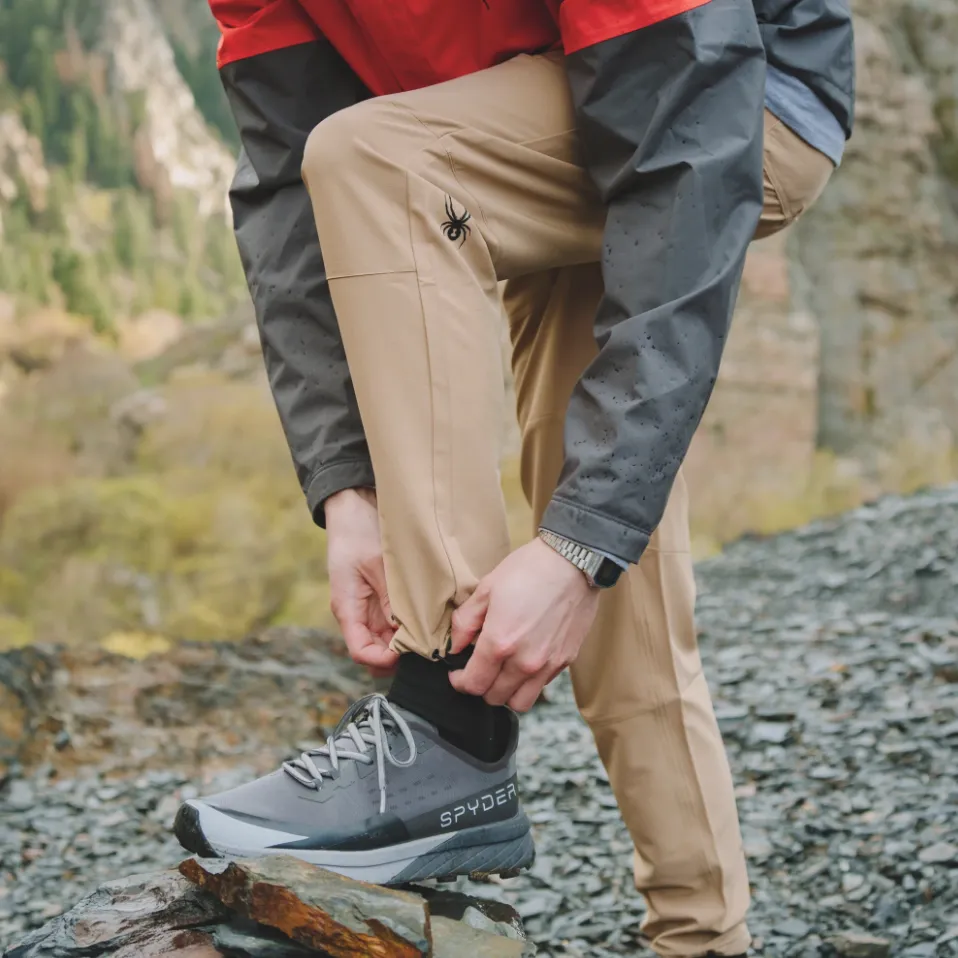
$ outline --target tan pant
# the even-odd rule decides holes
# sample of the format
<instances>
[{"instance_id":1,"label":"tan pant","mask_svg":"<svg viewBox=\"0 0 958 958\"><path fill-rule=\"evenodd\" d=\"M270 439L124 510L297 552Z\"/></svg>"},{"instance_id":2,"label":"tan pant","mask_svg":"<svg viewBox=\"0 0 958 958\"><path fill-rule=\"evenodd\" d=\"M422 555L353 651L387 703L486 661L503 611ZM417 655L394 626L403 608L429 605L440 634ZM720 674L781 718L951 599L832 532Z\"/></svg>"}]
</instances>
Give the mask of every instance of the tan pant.
<instances>
[{"instance_id":1,"label":"tan pant","mask_svg":"<svg viewBox=\"0 0 958 958\"><path fill-rule=\"evenodd\" d=\"M505 280L522 437L522 480L537 518L548 503L562 464L563 420L572 388L596 350L591 324L602 289L598 266L604 211L579 160L574 117L560 55L522 56L484 72L414 92L370 100L334 115L311 134L304 163L335 305L376 474L389 595L400 625L394 647L427 655L444 649L452 612L507 553L509 545L498 470L504 392L499 337L501 307L498 280ZM590 726L636 848L634 880L649 904L645 930L662 955L736 954L746 950L749 890L729 769L698 656L693 617L694 584L689 542L686 487L680 474L661 524L641 562L602 598L598 619L572 671L578 705ZM824 188L832 163L768 116L765 233L782 227Z\"/></svg>"}]
</instances>

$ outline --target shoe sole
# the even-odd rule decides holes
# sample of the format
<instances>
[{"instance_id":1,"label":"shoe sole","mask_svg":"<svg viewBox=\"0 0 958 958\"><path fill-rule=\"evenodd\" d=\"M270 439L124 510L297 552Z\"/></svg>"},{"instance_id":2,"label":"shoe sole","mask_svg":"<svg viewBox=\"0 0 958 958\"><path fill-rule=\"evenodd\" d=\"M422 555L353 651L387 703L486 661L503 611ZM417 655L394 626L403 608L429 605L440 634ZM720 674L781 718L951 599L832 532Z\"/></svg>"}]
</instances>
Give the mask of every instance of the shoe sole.
<instances>
[{"instance_id":1,"label":"shoe sole","mask_svg":"<svg viewBox=\"0 0 958 958\"><path fill-rule=\"evenodd\" d=\"M200 802L188 802L180 807L174 823L173 831L185 849L202 857L256 857L281 854L289 855L347 877L381 885L396 885L432 879L451 879L462 876L481 879L494 875L511 878L534 863L535 851L529 821L522 812L510 820L461 830L452 834L441 834L381 848L354 852L294 849L270 847L304 838L242 822Z\"/></svg>"}]
</instances>

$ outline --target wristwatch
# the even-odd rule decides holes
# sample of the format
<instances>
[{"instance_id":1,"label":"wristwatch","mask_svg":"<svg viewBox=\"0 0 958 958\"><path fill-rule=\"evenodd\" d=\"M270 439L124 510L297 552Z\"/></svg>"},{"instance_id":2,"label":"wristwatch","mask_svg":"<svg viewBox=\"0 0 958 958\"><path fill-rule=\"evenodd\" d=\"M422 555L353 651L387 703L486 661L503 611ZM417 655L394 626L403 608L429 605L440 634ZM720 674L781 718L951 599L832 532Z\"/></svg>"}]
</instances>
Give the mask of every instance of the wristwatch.
<instances>
[{"instance_id":1,"label":"wristwatch","mask_svg":"<svg viewBox=\"0 0 958 958\"><path fill-rule=\"evenodd\" d=\"M583 572L590 586L594 588L609 588L614 585L623 571L622 566L600 553L596 552L581 544L565 538L545 529L539 529L538 534L541 540Z\"/></svg>"}]
</instances>

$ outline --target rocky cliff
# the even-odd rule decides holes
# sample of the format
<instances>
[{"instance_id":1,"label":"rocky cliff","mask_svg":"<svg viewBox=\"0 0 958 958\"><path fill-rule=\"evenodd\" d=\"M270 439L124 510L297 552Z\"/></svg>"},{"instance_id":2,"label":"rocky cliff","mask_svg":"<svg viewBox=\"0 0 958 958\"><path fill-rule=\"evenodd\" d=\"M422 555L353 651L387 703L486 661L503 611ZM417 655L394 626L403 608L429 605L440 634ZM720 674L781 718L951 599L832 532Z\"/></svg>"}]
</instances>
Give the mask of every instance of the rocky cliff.
<instances>
[{"instance_id":1,"label":"rocky cliff","mask_svg":"<svg viewBox=\"0 0 958 958\"><path fill-rule=\"evenodd\" d=\"M26 319L39 308L53 306L86 318L97 332L113 332L125 320L155 306L191 318L219 315L246 292L229 226L226 195L234 164L233 150L221 133L224 104L213 58L216 30L205 4L192 4L191 15L203 14L202 26L178 15L175 7L163 7L163 20L151 0L10 0L0 6L0 294L14 297L17 314ZM182 35L191 36L197 49L186 50Z\"/></svg>"},{"instance_id":2,"label":"rocky cliff","mask_svg":"<svg viewBox=\"0 0 958 958\"><path fill-rule=\"evenodd\" d=\"M865 495L877 485L915 485L953 474L958 434L958 108L958 5L952 0L855 0L858 79L857 124L844 161L818 205L785 235L755 245L747 267L739 310L720 383L690 464L696 496L741 529L762 507L763 490L804 489L814 477L816 448L824 447L847 459L823 481L840 484L862 482ZM756 501L742 505L744 487Z\"/></svg>"},{"instance_id":3,"label":"rocky cliff","mask_svg":"<svg viewBox=\"0 0 958 958\"><path fill-rule=\"evenodd\" d=\"M155 190L183 189L196 197L202 215L227 212L227 191L235 163L233 155L212 133L196 106L193 94L177 68L173 50L151 0L110 0L106 5L98 48L108 60L111 90L118 96L142 95L144 105L144 121L139 130L138 175L142 184Z\"/></svg>"}]
</instances>

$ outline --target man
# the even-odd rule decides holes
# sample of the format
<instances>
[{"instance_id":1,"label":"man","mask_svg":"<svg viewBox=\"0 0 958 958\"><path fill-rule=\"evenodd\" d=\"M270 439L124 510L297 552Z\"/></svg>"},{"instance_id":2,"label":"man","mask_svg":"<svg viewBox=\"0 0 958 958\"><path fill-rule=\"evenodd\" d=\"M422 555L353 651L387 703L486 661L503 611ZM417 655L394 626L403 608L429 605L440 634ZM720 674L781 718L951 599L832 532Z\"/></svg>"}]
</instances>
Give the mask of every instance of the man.
<instances>
[{"instance_id":1,"label":"man","mask_svg":"<svg viewBox=\"0 0 958 958\"><path fill-rule=\"evenodd\" d=\"M748 885L729 771L696 650L685 487L679 468L715 381L748 243L787 224L815 200L839 159L853 119L853 33L844 0L436 0L210 0L224 33L219 63L245 145L232 193L237 235L258 315L271 382L312 515L327 530L333 607L353 657L380 674L396 673L390 692L358 703L327 743L261 780L181 808L175 829L186 847L203 854L288 852L349 875L387 884L478 872L509 874L533 861L532 840L517 798L515 712L530 708L543 686L570 663L579 708L590 725L636 848L635 879L649 906L644 928L660 955L738 955L747 950ZM510 555L498 478L498 435L503 394L498 334L503 279L523 441L521 474L541 534Z\"/></svg>"}]
</instances>

